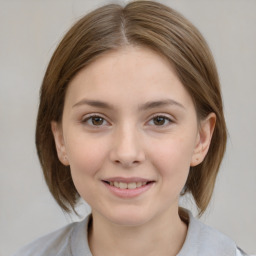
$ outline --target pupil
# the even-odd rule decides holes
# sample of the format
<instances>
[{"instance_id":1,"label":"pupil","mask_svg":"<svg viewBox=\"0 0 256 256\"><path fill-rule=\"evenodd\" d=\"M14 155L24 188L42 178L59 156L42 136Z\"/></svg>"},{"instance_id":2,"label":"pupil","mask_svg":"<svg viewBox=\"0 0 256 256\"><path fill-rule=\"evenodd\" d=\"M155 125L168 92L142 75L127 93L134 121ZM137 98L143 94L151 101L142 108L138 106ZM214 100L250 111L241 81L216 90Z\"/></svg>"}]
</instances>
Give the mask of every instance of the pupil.
<instances>
[{"instance_id":1,"label":"pupil","mask_svg":"<svg viewBox=\"0 0 256 256\"><path fill-rule=\"evenodd\" d=\"M154 120L155 125L163 125L165 121L165 118L163 117L155 117Z\"/></svg>"},{"instance_id":2,"label":"pupil","mask_svg":"<svg viewBox=\"0 0 256 256\"><path fill-rule=\"evenodd\" d=\"M93 117L92 119L92 123L95 125L102 125L103 121L103 118L99 117Z\"/></svg>"}]
</instances>

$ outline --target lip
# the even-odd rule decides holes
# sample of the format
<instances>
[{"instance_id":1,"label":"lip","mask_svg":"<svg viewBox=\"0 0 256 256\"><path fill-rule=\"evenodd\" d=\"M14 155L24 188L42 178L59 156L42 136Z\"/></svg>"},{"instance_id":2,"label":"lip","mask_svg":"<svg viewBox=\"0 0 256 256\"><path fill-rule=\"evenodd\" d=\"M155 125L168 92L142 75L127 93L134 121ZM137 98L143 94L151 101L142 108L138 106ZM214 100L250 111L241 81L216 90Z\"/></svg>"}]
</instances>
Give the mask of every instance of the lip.
<instances>
[{"instance_id":1,"label":"lip","mask_svg":"<svg viewBox=\"0 0 256 256\"><path fill-rule=\"evenodd\" d=\"M102 181L112 182L116 182L114 181L119 182L129 183L136 182L149 182L154 180L138 177L109 177L111 178L102 179Z\"/></svg>"},{"instance_id":2,"label":"lip","mask_svg":"<svg viewBox=\"0 0 256 256\"><path fill-rule=\"evenodd\" d=\"M155 181L148 179L137 177L123 178L125 177L112 177L114 178L109 178L102 180L102 182L109 191L114 195L120 198L126 199L133 198L137 197L143 194L151 188L155 183ZM116 182L114 181L127 183L138 182L147 182L146 185L143 185L134 189L121 189L117 187L110 185L110 182Z\"/></svg>"}]
</instances>

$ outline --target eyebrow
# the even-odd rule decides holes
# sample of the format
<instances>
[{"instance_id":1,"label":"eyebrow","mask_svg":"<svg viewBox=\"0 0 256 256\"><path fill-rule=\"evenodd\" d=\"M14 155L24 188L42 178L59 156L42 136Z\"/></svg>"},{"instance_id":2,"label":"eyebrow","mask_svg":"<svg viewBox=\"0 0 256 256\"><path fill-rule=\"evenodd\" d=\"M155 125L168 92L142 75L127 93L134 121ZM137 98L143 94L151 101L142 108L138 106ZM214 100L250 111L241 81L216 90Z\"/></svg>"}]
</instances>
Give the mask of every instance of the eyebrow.
<instances>
[{"instance_id":1,"label":"eyebrow","mask_svg":"<svg viewBox=\"0 0 256 256\"><path fill-rule=\"evenodd\" d=\"M88 105L94 107L103 108L110 109L114 108L113 106L109 104L102 101L95 100L83 99L82 100L73 105L72 108L77 107L83 105Z\"/></svg>"},{"instance_id":2,"label":"eyebrow","mask_svg":"<svg viewBox=\"0 0 256 256\"><path fill-rule=\"evenodd\" d=\"M163 107L165 106L172 105L177 106L183 109L185 109L185 107L180 103L172 99L162 99L164 100L150 101L145 103L138 106L139 111L142 111L159 107ZM77 107L83 105L88 105L94 107L108 109L114 109L114 106L108 103L102 101L96 100L82 99L82 100L73 105L72 108Z\"/></svg>"},{"instance_id":3,"label":"eyebrow","mask_svg":"<svg viewBox=\"0 0 256 256\"><path fill-rule=\"evenodd\" d=\"M147 102L139 106L139 110L141 111L149 109L153 109L154 108L167 106L172 105L177 106L184 109L186 108L180 103L172 99L163 99L165 100L151 101Z\"/></svg>"}]
</instances>

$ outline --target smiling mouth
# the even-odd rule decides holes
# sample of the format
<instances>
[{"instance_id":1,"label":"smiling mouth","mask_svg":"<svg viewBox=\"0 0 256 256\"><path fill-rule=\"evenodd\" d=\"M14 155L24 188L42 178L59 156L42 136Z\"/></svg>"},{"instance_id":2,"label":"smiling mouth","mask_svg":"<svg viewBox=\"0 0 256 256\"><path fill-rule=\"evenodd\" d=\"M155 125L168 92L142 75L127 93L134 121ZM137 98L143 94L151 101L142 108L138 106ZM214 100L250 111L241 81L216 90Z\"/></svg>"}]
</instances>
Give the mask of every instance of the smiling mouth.
<instances>
[{"instance_id":1,"label":"smiling mouth","mask_svg":"<svg viewBox=\"0 0 256 256\"><path fill-rule=\"evenodd\" d=\"M109 185L120 189L128 189L128 190L139 188L145 186L154 182L155 181L149 181L145 182L147 181L141 182L132 182L126 183L126 182L110 181L106 181L104 180L102 181Z\"/></svg>"}]
</instances>

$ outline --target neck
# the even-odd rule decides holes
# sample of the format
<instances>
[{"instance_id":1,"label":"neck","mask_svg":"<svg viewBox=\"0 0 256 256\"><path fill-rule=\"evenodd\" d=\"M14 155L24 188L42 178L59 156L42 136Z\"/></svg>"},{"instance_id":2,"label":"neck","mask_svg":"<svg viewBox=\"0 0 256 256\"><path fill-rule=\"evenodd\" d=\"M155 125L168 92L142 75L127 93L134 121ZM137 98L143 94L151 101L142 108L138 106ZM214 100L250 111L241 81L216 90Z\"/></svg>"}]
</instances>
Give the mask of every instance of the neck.
<instances>
[{"instance_id":1,"label":"neck","mask_svg":"<svg viewBox=\"0 0 256 256\"><path fill-rule=\"evenodd\" d=\"M154 255L169 255L167 256L177 255L184 243L187 231L187 226L180 218L178 212L174 213L167 211L164 215L155 217L155 218L144 224L139 226L122 226L114 224L98 214L93 212L93 221L89 235L89 242L92 253L94 256L98 256L102 255L107 256L119 255L126 256L130 255L137 256L145 255L149 256Z\"/></svg>"}]
</instances>

